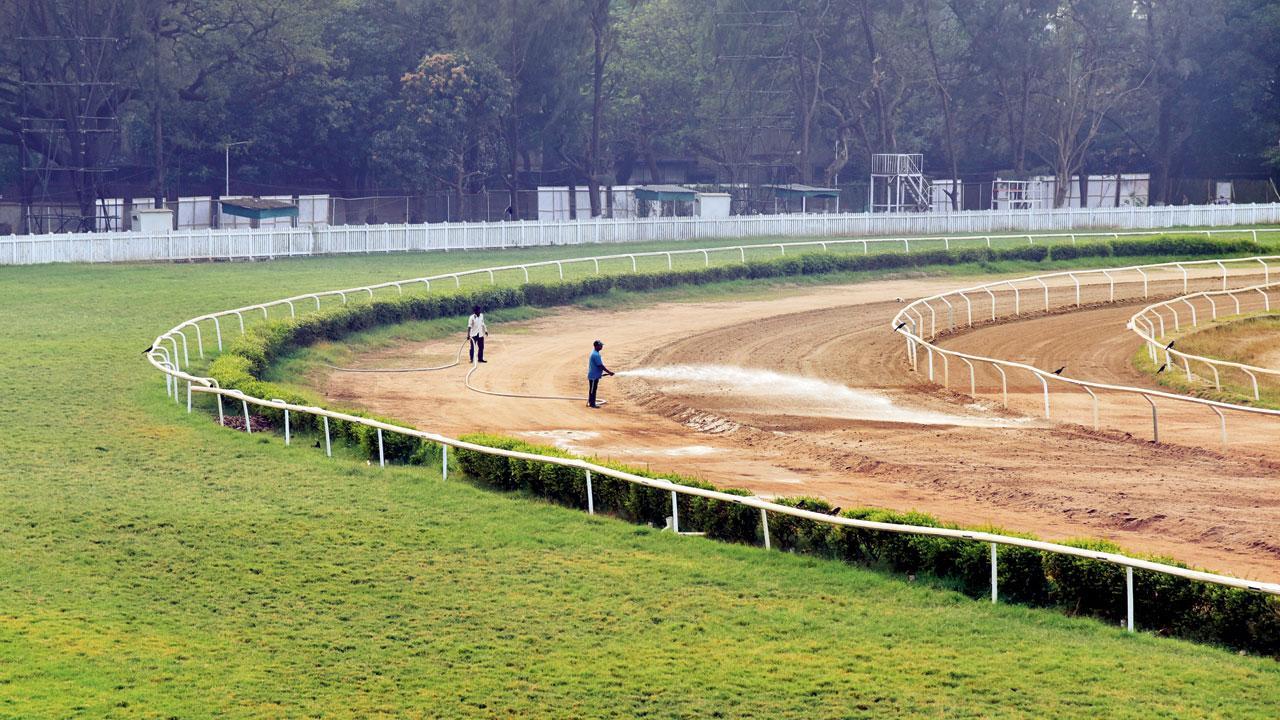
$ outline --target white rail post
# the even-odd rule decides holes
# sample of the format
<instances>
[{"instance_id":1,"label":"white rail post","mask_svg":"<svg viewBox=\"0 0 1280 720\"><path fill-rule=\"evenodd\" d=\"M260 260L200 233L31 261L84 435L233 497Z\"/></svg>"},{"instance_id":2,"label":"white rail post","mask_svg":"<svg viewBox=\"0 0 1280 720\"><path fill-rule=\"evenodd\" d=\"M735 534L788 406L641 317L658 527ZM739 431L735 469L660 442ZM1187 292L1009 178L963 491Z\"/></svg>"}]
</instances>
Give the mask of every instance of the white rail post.
<instances>
[{"instance_id":1,"label":"white rail post","mask_svg":"<svg viewBox=\"0 0 1280 720\"><path fill-rule=\"evenodd\" d=\"M1034 374L1036 378L1040 380L1042 384L1044 401L1044 415L1046 419L1050 419L1050 403L1048 386L1047 381L1038 371L1032 374Z\"/></svg>"},{"instance_id":2,"label":"white rail post","mask_svg":"<svg viewBox=\"0 0 1280 720\"><path fill-rule=\"evenodd\" d=\"M378 451L379 459L379 467L385 467L385 462L383 438L383 432L381 428L377 428Z\"/></svg>"},{"instance_id":3,"label":"white rail post","mask_svg":"<svg viewBox=\"0 0 1280 720\"><path fill-rule=\"evenodd\" d=\"M1148 395L1142 393L1142 397L1148 402L1151 407L1153 426L1153 442L1159 444L1158 413L1157 412L1156 405Z\"/></svg>"},{"instance_id":4,"label":"white rail post","mask_svg":"<svg viewBox=\"0 0 1280 720\"><path fill-rule=\"evenodd\" d=\"M1126 597L1127 631L1134 632L1135 621L1133 583L1133 570L1131 566L1126 566Z\"/></svg>"},{"instance_id":5,"label":"white rail post","mask_svg":"<svg viewBox=\"0 0 1280 720\"><path fill-rule=\"evenodd\" d=\"M290 412L288 408L284 408L284 421L285 425L284 430L284 441L286 446L290 445L291 441L291 431Z\"/></svg>"},{"instance_id":6,"label":"white rail post","mask_svg":"<svg viewBox=\"0 0 1280 720\"><path fill-rule=\"evenodd\" d=\"M971 383L971 390L970 395L976 397L976 374L974 366L967 358L957 356L968 366Z\"/></svg>"},{"instance_id":7,"label":"white rail post","mask_svg":"<svg viewBox=\"0 0 1280 720\"><path fill-rule=\"evenodd\" d=\"M242 399L243 413L245 419L246 429L247 434L252 434L251 427L250 414L249 412L247 400Z\"/></svg>"},{"instance_id":8,"label":"white rail post","mask_svg":"<svg viewBox=\"0 0 1280 720\"><path fill-rule=\"evenodd\" d=\"M588 513L594 516L594 504L593 493L592 476L591 472L588 468L585 472Z\"/></svg>"},{"instance_id":9,"label":"white rail post","mask_svg":"<svg viewBox=\"0 0 1280 720\"><path fill-rule=\"evenodd\" d=\"M678 535L680 533L678 511L677 493L673 490L671 493L672 517L672 529L674 533Z\"/></svg>"},{"instance_id":10,"label":"white rail post","mask_svg":"<svg viewBox=\"0 0 1280 720\"><path fill-rule=\"evenodd\" d=\"M217 405L219 421L219 426L225 426L225 421L223 405L222 401L224 397L218 392L215 396L217 400Z\"/></svg>"},{"instance_id":11,"label":"white rail post","mask_svg":"<svg viewBox=\"0 0 1280 720\"><path fill-rule=\"evenodd\" d=\"M1096 394L1088 386L1079 386L1090 395L1092 400L1093 418L1093 429L1098 430L1100 425L1099 420L1099 402Z\"/></svg>"},{"instance_id":12,"label":"white rail post","mask_svg":"<svg viewBox=\"0 0 1280 720\"><path fill-rule=\"evenodd\" d=\"M1213 410L1218 417L1220 422L1221 444L1224 455L1227 450L1227 433L1225 416L1220 409L1214 406L1210 405L1210 409Z\"/></svg>"},{"instance_id":13,"label":"white rail post","mask_svg":"<svg viewBox=\"0 0 1280 720\"><path fill-rule=\"evenodd\" d=\"M997 602L998 596L998 576L997 543L990 543L990 573L991 601L993 604Z\"/></svg>"},{"instance_id":14,"label":"white rail post","mask_svg":"<svg viewBox=\"0 0 1280 720\"><path fill-rule=\"evenodd\" d=\"M448 481L448 446L444 444L441 444L442 452L442 480Z\"/></svg>"},{"instance_id":15,"label":"white rail post","mask_svg":"<svg viewBox=\"0 0 1280 720\"><path fill-rule=\"evenodd\" d=\"M764 508L760 508L761 521L762 525L764 545L765 549L771 549L771 541L767 513Z\"/></svg>"},{"instance_id":16,"label":"white rail post","mask_svg":"<svg viewBox=\"0 0 1280 720\"><path fill-rule=\"evenodd\" d=\"M186 385L186 408L189 415L192 411L192 392L191 383L189 380Z\"/></svg>"},{"instance_id":17,"label":"white rail post","mask_svg":"<svg viewBox=\"0 0 1280 720\"><path fill-rule=\"evenodd\" d=\"M325 438L325 451L327 457L332 457L331 439L328 418L327 416L322 416L323 426Z\"/></svg>"},{"instance_id":18,"label":"white rail post","mask_svg":"<svg viewBox=\"0 0 1280 720\"><path fill-rule=\"evenodd\" d=\"M1007 376L1003 368L997 363L992 363L993 368L1001 375L1002 397L1002 403L1005 408L1008 409L1008 399Z\"/></svg>"},{"instance_id":19,"label":"white rail post","mask_svg":"<svg viewBox=\"0 0 1280 720\"><path fill-rule=\"evenodd\" d=\"M1255 401L1260 400L1259 386L1256 375L1248 369L1242 367L1240 368L1250 379L1252 384L1252 388Z\"/></svg>"}]
</instances>

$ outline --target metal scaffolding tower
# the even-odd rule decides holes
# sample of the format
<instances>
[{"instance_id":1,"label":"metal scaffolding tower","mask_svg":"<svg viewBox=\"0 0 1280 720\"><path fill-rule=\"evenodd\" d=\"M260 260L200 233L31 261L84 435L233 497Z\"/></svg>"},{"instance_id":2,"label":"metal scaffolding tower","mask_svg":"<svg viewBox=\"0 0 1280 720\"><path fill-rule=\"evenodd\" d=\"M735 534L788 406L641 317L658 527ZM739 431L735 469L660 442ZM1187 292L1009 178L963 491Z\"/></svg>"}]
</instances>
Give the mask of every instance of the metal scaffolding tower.
<instances>
[{"instance_id":1,"label":"metal scaffolding tower","mask_svg":"<svg viewBox=\"0 0 1280 720\"><path fill-rule=\"evenodd\" d=\"M931 206L929 182L922 172L923 154L874 154L872 158L869 191L869 207L872 212L927 212Z\"/></svg>"}]
</instances>

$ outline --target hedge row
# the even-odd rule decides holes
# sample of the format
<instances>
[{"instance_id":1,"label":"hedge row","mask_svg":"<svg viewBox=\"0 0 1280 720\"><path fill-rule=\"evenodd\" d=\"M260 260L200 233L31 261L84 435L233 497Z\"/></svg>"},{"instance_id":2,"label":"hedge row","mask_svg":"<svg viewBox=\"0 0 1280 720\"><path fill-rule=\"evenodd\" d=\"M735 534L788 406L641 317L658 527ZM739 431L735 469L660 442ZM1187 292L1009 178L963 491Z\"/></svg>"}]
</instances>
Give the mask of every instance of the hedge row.
<instances>
[{"instance_id":1,"label":"hedge row","mask_svg":"<svg viewBox=\"0 0 1280 720\"><path fill-rule=\"evenodd\" d=\"M260 398L279 398L295 404L309 404L309 398L258 378L271 363L288 351L321 340L336 340L375 326L466 315L474 304L490 310L524 305L553 306L616 290L635 291L737 280L1018 260L1037 261L1083 257L1175 255L1184 256L1258 253L1264 249L1251 241L1215 241L1190 236L1164 236L1151 241L1116 241L1054 246L1032 245L1003 249L981 248L867 255L816 253L691 270L589 277L570 281L371 300L253 327L212 363L209 372L221 385ZM1135 570L1136 614L1144 629L1280 656L1280 604L1270 598ZM976 595L985 592L989 581L989 548L981 543L857 530L777 515L771 517L771 541L777 548L906 572L931 574ZM999 568L1002 599L1061 608L1118 622L1124 614L1123 569L1107 564L1009 547L1001 548ZM458 454L465 474L490 487L528 492L573 507L586 508L585 479L577 470L462 451ZM692 498L681 499L681 528L700 531L715 539L750 544L761 543L759 513L742 505ZM660 525L670 513L669 494L600 476L593 481L596 510L634 522ZM385 432L383 454L389 463L425 464L437 461L439 448L414 438ZM332 442L352 446L368 459L378 458L377 431L357 423L330 421ZM923 514L861 509L844 511L844 516L907 524L939 526L938 520ZM477 437L474 442L549 455L564 454L507 438ZM290 418L295 431L319 430L320 418L294 415ZM831 510L821 499L803 498L779 501L824 511ZM711 488L707 483L675 476L657 476L683 484ZM259 409L277 428L283 424L280 412ZM1114 551L1116 547L1100 541L1080 541L1080 545Z\"/></svg>"},{"instance_id":2,"label":"hedge row","mask_svg":"<svg viewBox=\"0 0 1280 720\"><path fill-rule=\"evenodd\" d=\"M870 567L931 576L978 598L989 593L990 547L986 543L845 527L775 513L768 516L772 547ZM1271 656L1280 656L1280 604L1275 598L1142 570L1134 570L1135 613L1139 626L1155 633L1220 644ZM1060 609L1117 623L1125 618L1125 569L1109 563L1012 546L999 547L998 584L1001 601ZM458 449L456 456L460 469L474 481L489 488L526 493L577 509L587 508L585 474L579 469ZM709 538L761 546L763 533L757 509L722 501L683 496L678 499L681 531L705 532ZM594 510L636 523L663 527L671 512L670 493L599 475L592 476ZM959 528L922 513L860 508L840 511L842 517L918 526ZM473 435L462 438L471 443L547 456L574 457L556 449L493 435ZM708 483L676 475L651 473L635 468L592 460L607 467L690 486L717 489ZM781 498L777 503L830 514L834 508L820 498ZM1065 544L1108 552L1121 552L1115 544L1098 540L1077 540ZM981 530L1029 538L993 527ZM730 494L748 495L747 490L725 489ZM1152 558L1174 565L1168 558Z\"/></svg>"}]
</instances>

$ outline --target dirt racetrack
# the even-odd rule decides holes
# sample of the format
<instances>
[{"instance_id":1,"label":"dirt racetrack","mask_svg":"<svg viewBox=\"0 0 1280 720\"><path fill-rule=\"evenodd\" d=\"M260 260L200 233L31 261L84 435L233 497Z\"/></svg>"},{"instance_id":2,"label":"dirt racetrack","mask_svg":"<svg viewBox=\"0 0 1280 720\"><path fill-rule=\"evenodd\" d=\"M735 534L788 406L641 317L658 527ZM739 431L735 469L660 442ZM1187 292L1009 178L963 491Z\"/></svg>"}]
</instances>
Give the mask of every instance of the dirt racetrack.
<instances>
[{"instance_id":1,"label":"dirt racetrack","mask_svg":"<svg viewBox=\"0 0 1280 720\"><path fill-rule=\"evenodd\" d=\"M573 451L698 477L767 495L823 497L836 505L918 509L966 525L990 524L1055 540L1084 536L1105 536L1134 551L1165 554L1195 565L1262 580L1280 580L1280 421L1229 416L1232 454L1220 455L1216 417L1208 410L1161 402L1161 446L1149 443L1150 409L1141 398L1102 397L1101 433L1072 423L1091 424L1089 397L1078 390L1056 390L1052 396L1053 423L1034 417L1043 408L1039 381L1009 374L1011 413L1000 408L997 376L978 370L979 403L931 385L908 368L903 340L889 330L889 321L905 299L958 287L963 281L945 277L794 290L757 300L666 304L618 311L568 310L517 326L491 327L488 359L472 380L478 387L520 394L584 394L586 357L593 339L605 340L605 361L612 369L632 372L602 381L605 409L589 410L583 402L491 397L464 388L465 366L432 373L376 374L331 373L318 381L329 399L402 419L422 428L453 435L481 431L520 436ZM1139 344L1123 327L1134 307L1106 306L982 327L941 341L947 347L1065 370L1072 378L1150 385L1128 363ZM421 343L365 356L360 367L429 365L454 355L459 338ZM951 367L951 388L968 390L968 369Z\"/></svg>"}]
</instances>

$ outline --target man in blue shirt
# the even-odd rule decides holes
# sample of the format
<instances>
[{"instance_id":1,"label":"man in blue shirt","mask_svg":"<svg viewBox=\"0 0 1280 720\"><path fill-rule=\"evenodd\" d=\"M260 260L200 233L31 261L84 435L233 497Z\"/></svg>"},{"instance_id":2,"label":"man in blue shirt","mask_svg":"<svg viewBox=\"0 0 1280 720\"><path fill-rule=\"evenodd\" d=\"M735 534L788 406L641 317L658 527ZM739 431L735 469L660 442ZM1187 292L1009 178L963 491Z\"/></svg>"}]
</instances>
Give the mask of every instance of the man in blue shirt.
<instances>
[{"instance_id":1,"label":"man in blue shirt","mask_svg":"<svg viewBox=\"0 0 1280 720\"><path fill-rule=\"evenodd\" d=\"M600 378L606 375L613 376L615 374L604 365L600 352L603 347L602 341L596 340L593 344L594 349L590 356L589 360L587 377L589 382L588 407L593 408L598 408L596 397Z\"/></svg>"}]
</instances>

